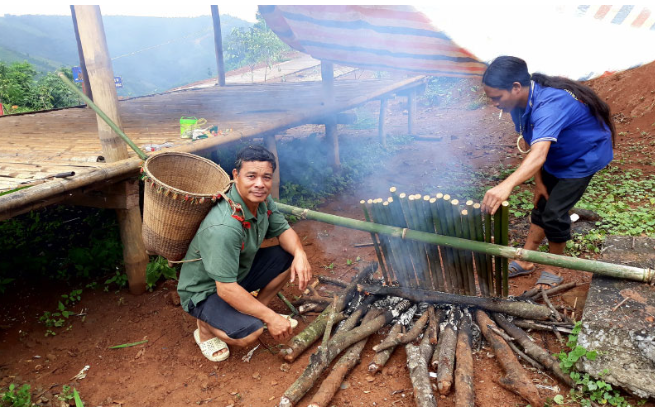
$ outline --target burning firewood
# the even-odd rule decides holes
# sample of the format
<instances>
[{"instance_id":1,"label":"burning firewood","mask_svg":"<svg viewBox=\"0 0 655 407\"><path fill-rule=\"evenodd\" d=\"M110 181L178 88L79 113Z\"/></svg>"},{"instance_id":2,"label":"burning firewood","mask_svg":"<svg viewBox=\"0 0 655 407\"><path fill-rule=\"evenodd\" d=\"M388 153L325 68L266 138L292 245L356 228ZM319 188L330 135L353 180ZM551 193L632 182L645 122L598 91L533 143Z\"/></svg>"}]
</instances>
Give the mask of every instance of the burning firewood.
<instances>
[{"instance_id":1,"label":"burning firewood","mask_svg":"<svg viewBox=\"0 0 655 407\"><path fill-rule=\"evenodd\" d=\"M306 328L296 336L292 338L289 344L289 348L284 352L280 352L283 356L285 361L292 362L324 333L332 307L329 306ZM367 279L373 273L377 270L377 263L370 263L361 269L353 278L351 282L342 292L337 304L336 312L340 313L350 301L356 293L355 289L357 284ZM339 318L344 319L340 316Z\"/></svg>"},{"instance_id":2,"label":"burning firewood","mask_svg":"<svg viewBox=\"0 0 655 407\"><path fill-rule=\"evenodd\" d=\"M450 391L453 382L453 378L455 359L455 351L457 339L457 328L461 313L457 307L453 307L450 311L446 321L442 324L439 336L440 340L439 352L437 360L432 359L432 367L437 370L437 386L440 394L447 395Z\"/></svg>"},{"instance_id":3,"label":"burning firewood","mask_svg":"<svg viewBox=\"0 0 655 407\"><path fill-rule=\"evenodd\" d=\"M361 292L362 291L378 295L386 295L402 297L417 302L424 302L440 304L448 304L481 308L487 311L495 312L499 312L527 319L546 320L552 315L551 310L544 306L525 302L509 300L497 298L489 298L468 296L432 291L417 289L410 289L394 287L388 287L360 284L357 289Z\"/></svg>"},{"instance_id":4,"label":"burning firewood","mask_svg":"<svg viewBox=\"0 0 655 407\"><path fill-rule=\"evenodd\" d=\"M339 389L340 386L346 376L360 361L360 356L362 351L366 344L368 336L350 347L344 355L336 362L327 378L322 383L319 389L308 406L309 407L324 407L328 406L330 402ZM379 315L378 310L371 310L366 315L362 321L363 326Z\"/></svg>"},{"instance_id":5,"label":"burning firewood","mask_svg":"<svg viewBox=\"0 0 655 407\"><path fill-rule=\"evenodd\" d=\"M279 403L279 407L289 407L295 405L309 390L318 378L335 358L344 350L353 344L367 337L388 323L394 318L398 316L412 304L408 301L404 300L398 303L394 308L368 322L350 330L339 332L333 336L328 343L326 355L315 353L310 357L310 362L304 371L296 381L286 390Z\"/></svg>"},{"instance_id":6,"label":"burning firewood","mask_svg":"<svg viewBox=\"0 0 655 407\"><path fill-rule=\"evenodd\" d=\"M420 319L416 321L411 329L407 332L403 334L399 334L395 337L389 337L384 341L378 345L374 346L373 350L377 352L384 350L388 348L397 346L397 345L410 343L414 340L420 335L428 321L428 313L424 312Z\"/></svg>"},{"instance_id":7,"label":"burning firewood","mask_svg":"<svg viewBox=\"0 0 655 407\"><path fill-rule=\"evenodd\" d=\"M456 354L455 388L456 392L456 398L455 403L456 407L475 407L475 401L473 361L471 346L471 331L472 319L471 315L466 308L461 319L457 337Z\"/></svg>"},{"instance_id":8,"label":"burning firewood","mask_svg":"<svg viewBox=\"0 0 655 407\"><path fill-rule=\"evenodd\" d=\"M546 368L552 372L557 378L571 387L575 387L575 383L570 377L562 371L557 360L551 356L549 352L532 342L525 331L513 324L508 318L501 314L494 314L494 318L502 328L518 342L528 355L532 356Z\"/></svg>"},{"instance_id":9,"label":"burning firewood","mask_svg":"<svg viewBox=\"0 0 655 407\"><path fill-rule=\"evenodd\" d=\"M405 347L410 378L414 389L414 397L416 402L416 406L421 407L436 407L437 403L431 386L427 364L420 351L418 346L408 343Z\"/></svg>"},{"instance_id":10,"label":"burning firewood","mask_svg":"<svg viewBox=\"0 0 655 407\"><path fill-rule=\"evenodd\" d=\"M369 365L368 369L370 373L374 374L380 371L385 365L389 359L396 347L387 348L384 350L376 353L372 361ZM387 338L393 338L400 334L403 326L401 323L395 323L389 332Z\"/></svg>"},{"instance_id":11,"label":"burning firewood","mask_svg":"<svg viewBox=\"0 0 655 407\"><path fill-rule=\"evenodd\" d=\"M495 323L491 320L485 312L481 310L476 310L476 319L482 333L486 340L493 348L496 355L496 359L502 367L506 375L499 380L500 385L520 396L530 403L534 407L539 407L544 406L544 401L539 394L537 389L519 362L510 348L504 340L490 329L489 326L496 327Z\"/></svg>"}]
</instances>

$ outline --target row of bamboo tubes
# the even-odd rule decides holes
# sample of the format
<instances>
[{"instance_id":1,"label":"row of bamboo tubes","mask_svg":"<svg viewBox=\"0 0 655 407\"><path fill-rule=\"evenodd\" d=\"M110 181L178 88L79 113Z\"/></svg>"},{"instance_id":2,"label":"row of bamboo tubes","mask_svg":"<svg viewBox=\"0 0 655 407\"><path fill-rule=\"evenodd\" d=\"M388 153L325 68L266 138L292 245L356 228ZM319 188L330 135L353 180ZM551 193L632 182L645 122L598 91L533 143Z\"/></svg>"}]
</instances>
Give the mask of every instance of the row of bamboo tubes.
<instances>
[{"instance_id":1,"label":"row of bamboo tubes","mask_svg":"<svg viewBox=\"0 0 655 407\"><path fill-rule=\"evenodd\" d=\"M382 274L387 284L396 284L402 287L427 289L458 294L504 297L508 296L508 259L483 253L441 246L380 234L371 233ZM509 203L505 201L494 215L482 212L480 204L469 200L463 203L447 194L439 193L433 196L429 195L398 193L396 187L390 187L390 196L385 201L381 198L360 201L366 221L418 231L508 246Z\"/></svg>"}]
</instances>

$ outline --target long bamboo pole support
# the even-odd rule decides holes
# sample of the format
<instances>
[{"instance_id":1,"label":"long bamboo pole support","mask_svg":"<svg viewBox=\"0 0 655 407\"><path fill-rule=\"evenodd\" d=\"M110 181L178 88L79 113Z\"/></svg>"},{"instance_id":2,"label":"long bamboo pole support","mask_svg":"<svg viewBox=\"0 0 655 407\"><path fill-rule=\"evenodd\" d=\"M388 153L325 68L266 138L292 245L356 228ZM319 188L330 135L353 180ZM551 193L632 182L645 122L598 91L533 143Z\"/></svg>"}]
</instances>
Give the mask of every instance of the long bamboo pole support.
<instances>
[{"instance_id":1,"label":"long bamboo pole support","mask_svg":"<svg viewBox=\"0 0 655 407\"><path fill-rule=\"evenodd\" d=\"M453 248L474 251L511 259L516 259L546 265L584 271L606 276L648 283L655 285L655 269L634 267L618 264L575 258L553 254L469 240L372 223L296 207L289 205L277 203L278 208L281 212L294 215L302 219L314 220L358 230L375 233Z\"/></svg>"},{"instance_id":2,"label":"long bamboo pole support","mask_svg":"<svg viewBox=\"0 0 655 407\"><path fill-rule=\"evenodd\" d=\"M378 235L374 233L371 233L371 236L380 268L382 274L386 283L389 284L390 282L386 269L382 256L378 242ZM364 200L360 200L360 204L364 213L365 220L368 222L371 222L371 220L367 209Z\"/></svg>"},{"instance_id":3,"label":"long bamboo pole support","mask_svg":"<svg viewBox=\"0 0 655 407\"><path fill-rule=\"evenodd\" d=\"M77 94L87 105L93 109L96 113L112 130L118 134L139 157L144 160L149 157L121 130L117 124L113 121L90 99L81 91L60 71L58 75L65 85Z\"/></svg>"}]
</instances>

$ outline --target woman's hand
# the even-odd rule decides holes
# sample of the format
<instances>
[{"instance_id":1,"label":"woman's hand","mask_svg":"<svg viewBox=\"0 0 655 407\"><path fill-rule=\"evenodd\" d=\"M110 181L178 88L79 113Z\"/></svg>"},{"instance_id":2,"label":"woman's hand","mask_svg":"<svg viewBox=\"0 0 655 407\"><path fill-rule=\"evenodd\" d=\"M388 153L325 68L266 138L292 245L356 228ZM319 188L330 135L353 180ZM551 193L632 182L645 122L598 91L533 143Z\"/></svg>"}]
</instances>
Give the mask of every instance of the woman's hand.
<instances>
[{"instance_id":1,"label":"woman's hand","mask_svg":"<svg viewBox=\"0 0 655 407\"><path fill-rule=\"evenodd\" d=\"M482 202L482 210L489 213L493 215L501 205L505 201L508 199L513 188L512 184L505 181L487 191Z\"/></svg>"}]
</instances>

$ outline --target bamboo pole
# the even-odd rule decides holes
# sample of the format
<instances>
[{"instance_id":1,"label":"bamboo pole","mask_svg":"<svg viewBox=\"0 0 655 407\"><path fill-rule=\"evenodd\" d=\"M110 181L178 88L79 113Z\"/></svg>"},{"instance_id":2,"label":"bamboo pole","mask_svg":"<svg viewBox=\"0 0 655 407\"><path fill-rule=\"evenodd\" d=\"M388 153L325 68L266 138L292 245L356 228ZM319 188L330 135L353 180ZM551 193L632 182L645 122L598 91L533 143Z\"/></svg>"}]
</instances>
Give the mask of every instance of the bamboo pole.
<instances>
[{"instance_id":1,"label":"bamboo pole","mask_svg":"<svg viewBox=\"0 0 655 407\"><path fill-rule=\"evenodd\" d=\"M470 295L476 295L477 293L475 278L474 264L473 259L473 252L467 250L464 254L466 258ZM463 209L460 213L461 219L462 238L470 240L475 240L472 235L470 227L470 224L472 220L472 217L467 209Z\"/></svg>"},{"instance_id":2,"label":"bamboo pole","mask_svg":"<svg viewBox=\"0 0 655 407\"><path fill-rule=\"evenodd\" d=\"M399 238L404 235L404 239L417 241L449 247L486 253L496 256L564 268L586 271L601 275L641 282L655 284L655 269L635 267L571 257L487 243L473 241L435 234L411 230L368 222L333 215L296 207L277 202L278 209L283 213L291 214L300 218L314 220L358 230L377 233Z\"/></svg>"},{"instance_id":3,"label":"bamboo pole","mask_svg":"<svg viewBox=\"0 0 655 407\"><path fill-rule=\"evenodd\" d=\"M427 245L428 253L428 258L431 272L435 288L441 291L445 291L443 272L440 259L439 251L439 247L435 245ZM421 212L424 220L424 227L426 232L433 233L435 232L435 227L431 209L431 199L429 195L425 195L420 203Z\"/></svg>"},{"instance_id":4,"label":"bamboo pole","mask_svg":"<svg viewBox=\"0 0 655 407\"><path fill-rule=\"evenodd\" d=\"M500 208L501 216L501 240L500 244L504 246L509 246L509 204L507 201L503 201ZM508 266L509 262L508 262L507 258L502 258L501 262L502 280L502 293L503 297L507 297L509 294L508 271L509 271Z\"/></svg>"},{"instance_id":5,"label":"bamboo pole","mask_svg":"<svg viewBox=\"0 0 655 407\"><path fill-rule=\"evenodd\" d=\"M419 245L416 241L408 241L407 245L413 267L413 275L410 275L410 280L417 282L411 287L418 287L420 278L423 272L424 265L421 261L421 252ZM409 204L407 194L401 192L398 196L400 203L401 212L408 229L413 229L413 220L410 214Z\"/></svg>"},{"instance_id":6,"label":"bamboo pole","mask_svg":"<svg viewBox=\"0 0 655 407\"><path fill-rule=\"evenodd\" d=\"M493 214L493 226L494 244L498 245L502 245L502 230L501 226L502 220L502 216L500 208ZM500 257L494 257L494 265L496 284L496 295L500 297L503 292L502 263Z\"/></svg>"},{"instance_id":7,"label":"bamboo pole","mask_svg":"<svg viewBox=\"0 0 655 407\"><path fill-rule=\"evenodd\" d=\"M148 157L120 128L115 122L111 119L90 99L71 82L63 73L59 72L58 75L67 87L74 91L87 105L93 109L96 113L115 133L119 135L138 156L143 160L147 159ZM121 160L127 158L122 156ZM108 160L111 161L119 161L117 160Z\"/></svg>"},{"instance_id":8,"label":"bamboo pole","mask_svg":"<svg viewBox=\"0 0 655 407\"><path fill-rule=\"evenodd\" d=\"M442 198L437 200L438 208L442 223L442 230L446 236L454 236L454 232L452 223L450 195L446 194L441 197ZM447 248L449 260L452 285L451 292L461 294L463 293L462 286L463 288L460 272L459 258L456 250L452 248Z\"/></svg>"},{"instance_id":9,"label":"bamboo pole","mask_svg":"<svg viewBox=\"0 0 655 407\"><path fill-rule=\"evenodd\" d=\"M454 285L456 280L453 280L454 274L451 248L441 246L439 249L442 257L445 287L445 291L455 293ZM443 193L438 193L430 202L433 218L435 230L438 235L446 235L446 228L445 221L443 217L442 201L443 197Z\"/></svg>"},{"instance_id":10,"label":"bamboo pole","mask_svg":"<svg viewBox=\"0 0 655 407\"><path fill-rule=\"evenodd\" d=\"M417 242L417 246L419 258L420 272L417 271L417 277L421 278L419 286L424 287L426 286L432 289L437 288L432 279L430 272L428 254L429 245ZM424 227L422 213L419 213L419 205L421 202L417 200L416 194L412 196L408 197L408 207L412 220L413 226L411 229L427 232L426 228Z\"/></svg>"},{"instance_id":11,"label":"bamboo pole","mask_svg":"<svg viewBox=\"0 0 655 407\"><path fill-rule=\"evenodd\" d=\"M391 225L402 228L406 228L407 224L403 215L399 197L396 191L397 191L395 187L390 187L390 193L391 197L388 199L390 212L389 216L391 223ZM404 241L401 239L396 238L392 239L395 243L402 257L399 267L403 267L403 272L407 280L409 280L409 276L413 275L414 271L411 256L411 249L410 242Z\"/></svg>"},{"instance_id":12,"label":"bamboo pole","mask_svg":"<svg viewBox=\"0 0 655 407\"><path fill-rule=\"evenodd\" d=\"M490 283L488 279L487 268L487 259L485 254L479 252L475 252L476 256L476 269L478 273L482 295L489 296L493 291L490 286ZM484 242L484 231L482 221L481 206L478 202L472 205L473 216L471 218L473 221L473 228L475 240L480 242Z\"/></svg>"},{"instance_id":13,"label":"bamboo pole","mask_svg":"<svg viewBox=\"0 0 655 407\"><path fill-rule=\"evenodd\" d=\"M487 276L489 284L490 291L490 295L499 295L496 290L494 269L493 266L493 258L490 254L486 254L487 268ZM492 220L490 212L484 212L484 241L487 243L492 243Z\"/></svg>"},{"instance_id":14,"label":"bamboo pole","mask_svg":"<svg viewBox=\"0 0 655 407\"><path fill-rule=\"evenodd\" d=\"M467 265L464 251L460 250L456 250L456 255L459 262L459 270L458 274L460 278L462 292L471 295L468 277L468 267ZM461 222L459 210L459 200L453 199L449 202L451 203L449 215L451 224L451 231L453 237L462 238L461 231Z\"/></svg>"},{"instance_id":15,"label":"bamboo pole","mask_svg":"<svg viewBox=\"0 0 655 407\"><path fill-rule=\"evenodd\" d=\"M396 265L395 272L395 276L397 281L407 281L407 278L404 273L400 278L398 271L402 266L403 262L402 256L403 256L396 240L388 237L387 241ZM389 206L388 202L385 201L381 203L380 213L385 224L390 225L392 224L392 220Z\"/></svg>"},{"instance_id":16,"label":"bamboo pole","mask_svg":"<svg viewBox=\"0 0 655 407\"><path fill-rule=\"evenodd\" d=\"M371 233L371 236L380 268L382 274L386 283L389 284L390 282L382 256L378 242L378 235L374 233ZM370 223L371 221L364 199L359 202L364 213L365 220Z\"/></svg>"},{"instance_id":17,"label":"bamboo pole","mask_svg":"<svg viewBox=\"0 0 655 407\"><path fill-rule=\"evenodd\" d=\"M381 248L388 267L389 272L392 273L397 269L397 265L395 257L393 255L390 243L390 237L385 235L379 235ZM367 202L370 208L370 215L372 216L373 222L380 224L384 224L385 223L382 219L377 203L374 200L370 199Z\"/></svg>"}]
</instances>

